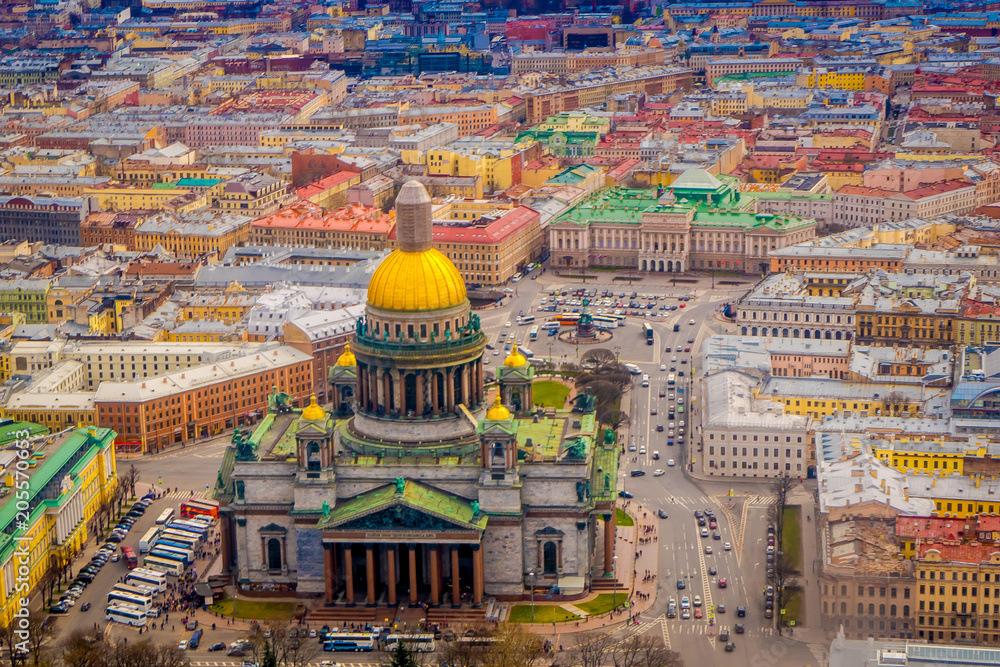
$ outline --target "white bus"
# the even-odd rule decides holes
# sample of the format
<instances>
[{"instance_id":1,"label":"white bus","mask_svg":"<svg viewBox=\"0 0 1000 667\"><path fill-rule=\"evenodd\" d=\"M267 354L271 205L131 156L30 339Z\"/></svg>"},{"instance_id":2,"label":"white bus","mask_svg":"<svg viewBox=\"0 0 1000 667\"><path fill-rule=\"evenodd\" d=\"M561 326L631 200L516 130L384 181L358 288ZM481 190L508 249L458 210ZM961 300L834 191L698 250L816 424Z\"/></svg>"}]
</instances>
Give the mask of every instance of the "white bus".
<instances>
[{"instance_id":1,"label":"white bus","mask_svg":"<svg viewBox=\"0 0 1000 667\"><path fill-rule=\"evenodd\" d=\"M189 520L175 520L167 524L168 529L185 531L191 533L193 533L203 539L209 528L209 527L202 522L191 519Z\"/></svg>"},{"instance_id":2,"label":"white bus","mask_svg":"<svg viewBox=\"0 0 1000 667\"><path fill-rule=\"evenodd\" d=\"M160 533L160 528L154 526L149 529L139 541L138 549L140 553L147 553L151 547L152 543L156 540Z\"/></svg>"},{"instance_id":3,"label":"white bus","mask_svg":"<svg viewBox=\"0 0 1000 667\"><path fill-rule=\"evenodd\" d=\"M131 571L126 577L126 582L135 585L143 585L153 587L159 592L164 592L166 589L166 575L162 572L148 569L138 568Z\"/></svg>"},{"instance_id":4,"label":"white bus","mask_svg":"<svg viewBox=\"0 0 1000 667\"><path fill-rule=\"evenodd\" d=\"M368 652L373 651L376 643L377 634L371 633L331 633L326 634L323 646L324 651L335 651L344 652L348 651L361 652Z\"/></svg>"},{"instance_id":5,"label":"white bus","mask_svg":"<svg viewBox=\"0 0 1000 667\"><path fill-rule=\"evenodd\" d=\"M159 536L159 540L167 541L172 543L184 545L187 548L194 549L198 544L199 540L191 533L168 529L161 532Z\"/></svg>"},{"instance_id":6,"label":"white bus","mask_svg":"<svg viewBox=\"0 0 1000 667\"><path fill-rule=\"evenodd\" d=\"M176 561L183 567L187 567L192 561L188 559L186 555L154 546L151 550L149 555L161 559Z\"/></svg>"},{"instance_id":7,"label":"white bus","mask_svg":"<svg viewBox=\"0 0 1000 667\"><path fill-rule=\"evenodd\" d=\"M106 612L106 619L118 623L134 626L145 626L147 622L147 617L145 611L129 605L120 604L116 604L107 605Z\"/></svg>"},{"instance_id":8,"label":"white bus","mask_svg":"<svg viewBox=\"0 0 1000 667\"><path fill-rule=\"evenodd\" d=\"M182 562L148 555L143 559L143 568L150 569L172 576L178 576L183 573L185 568Z\"/></svg>"},{"instance_id":9,"label":"white bus","mask_svg":"<svg viewBox=\"0 0 1000 667\"><path fill-rule=\"evenodd\" d=\"M536 325L532 326L529 332L529 340L537 340L539 331L539 327Z\"/></svg>"},{"instance_id":10,"label":"white bus","mask_svg":"<svg viewBox=\"0 0 1000 667\"><path fill-rule=\"evenodd\" d=\"M184 557L189 563L194 561L195 555L193 550L188 549L167 544L165 541L161 540L154 544L150 551L160 551L175 554Z\"/></svg>"},{"instance_id":11,"label":"white bus","mask_svg":"<svg viewBox=\"0 0 1000 667\"><path fill-rule=\"evenodd\" d=\"M518 325L524 325L531 324L535 322L535 315L527 315L525 316L519 316L516 321Z\"/></svg>"},{"instance_id":12,"label":"white bus","mask_svg":"<svg viewBox=\"0 0 1000 667\"><path fill-rule=\"evenodd\" d=\"M163 525L168 523L174 518L175 514L175 510L172 508L166 508L157 519L156 522L157 525Z\"/></svg>"},{"instance_id":13,"label":"white bus","mask_svg":"<svg viewBox=\"0 0 1000 667\"><path fill-rule=\"evenodd\" d=\"M144 612L149 611L152 607L152 599L147 596L134 595L129 593L112 589L108 594L108 603L120 602L140 609Z\"/></svg>"},{"instance_id":14,"label":"white bus","mask_svg":"<svg viewBox=\"0 0 1000 667\"><path fill-rule=\"evenodd\" d=\"M117 583L112 586L112 590L115 590L140 596L155 597L159 594L159 590L152 586L147 584L143 584L136 582L138 583Z\"/></svg>"},{"instance_id":15,"label":"white bus","mask_svg":"<svg viewBox=\"0 0 1000 667\"><path fill-rule=\"evenodd\" d=\"M390 652L395 650L396 643L403 643L410 652L433 652L435 649L435 641L433 634L392 634L388 636L383 644L383 649Z\"/></svg>"}]
</instances>

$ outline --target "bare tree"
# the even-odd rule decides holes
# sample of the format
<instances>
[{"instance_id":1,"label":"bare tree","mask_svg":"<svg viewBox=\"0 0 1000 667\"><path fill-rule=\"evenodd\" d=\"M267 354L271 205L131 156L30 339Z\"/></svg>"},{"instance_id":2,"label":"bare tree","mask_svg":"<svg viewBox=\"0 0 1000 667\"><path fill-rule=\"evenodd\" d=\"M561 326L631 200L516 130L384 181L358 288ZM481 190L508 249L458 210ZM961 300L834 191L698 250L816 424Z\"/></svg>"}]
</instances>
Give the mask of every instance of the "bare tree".
<instances>
[{"instance_id":1,"label":"bare tree","mask_svg":"<svg viewBox=\"0 0 1000 667\"><path fill-rule=\"evenodd\" d=\"M570 658L572 667L603 667L612 654L616 640L610 633L590 631L582 634L579 638L579 643L572 653Z\"/></svg>"},{"instance_id":2,"label":"bare tree","mask_svg":"<svg viewBox=\"0 0 1000 667\"><path fill-rule=\"evenodd\" d=\"M597 417L600 422L607 425L611 430L616 430L630 423L630 417L625 411L611 409L606 411L598 410Z\"/></svg>"},{"instance_id":3,"label":"bare tree","mask_svg":"<svg viewBox=\"0 0 1000 667\"><path fill-rule=\"evenodd\" d=\"M461 641L457 639L445 641L438 657L440 664L455 667L482 667L485 659L485 655L489 649L486 642L480 643Z\"/></svg>"},{"instance_id":4,"label":"bare tree","mask_svg":"<svg viewBox=\"0 0 1000 667\"><path fill-rule=\"evenodd\" d=\"M581 359L581 365L596 374L602 374L608 372L613 372L619 369L620 364L616 355L613 351L602 348L597 348L586 352Z\"/></svg>"},{"instance_id":5,"label":"bare tree","mask_svg":"<svg viewBox=\"0 0 1000 667\"><path fill-rule=\"evenodd\" d=\"M484 656L482 667L524 667L532 664L543 655L543 646L540 638L517 624L505 623L498 628L495 636L496 640Z\"/></svg>"},{"instance_id":6,"label":"bare tree","mask_svg":"<svg viewBox=\"0 0 1000 667\"><path fill-rule=\"evenodd\" d=\"M38 611L29 611L27 631L28 632L27 643L28 652L31 657L33 666L43 665L48 659L49 648L48 644L54 633L54 626L48 622L48 616Z\"/></svg>"},{"instance_id":7,"label":"bare tree","mask_svg":"<svg viewBox=\"0 0 1000 667\"><path fill-rule=\"evenodd\" d=\"M652 636L644 635L638 642L638 667L683 667L683 661L679 653L670 650L665 647L660 639Z\"/></svg>"},{"instance_id":8,"label":"bare tree","mask_svg":"<svg viewBox=\"0 0 1000 667\"><path fill-rule=\"evenodd\" d=\"M124 478L129 490L129 497L136 497L136 485L140 477L140 473L133 464L129 466Z\"/></svg>"},{"instance_id":9,"label":"bare tree","mask_svg":"<svg viewBox=\"0 0 1000 667\"><path fill-rule=\"evenodd\" d=\"M641 636L632 634L629 638L614 645L612 653L613 662L616 667L642 667L641 660L643 654Z\"/></svg>"},{"instance_id":10,"label":"bare tree","mask_svg":"<svg viewBox=\"0 0 1000 667\"><path fill-rule=\"evenodd\" d=\"M898 416L907 404L907 398L903 393L895 389L883 398L883 402L889 414L886 416Z\"/></svg>"},{"instance_id":11,"label":"bare tree","mask_svg":"<svg viewBox=\"0 0 1000 667\"><path fill-rule=\"evenodd\" d=\"M305 640L304 633L293 623L289 621L275 621L267 624L272 633L271 640L277 664L283 667L304 667L312 662L318 656L319 644Z\"/></svg>"},{"instance_id":12,"label":"bare tree","mask_svg":"<svg viewBox=\"0 0 1000 667\"><path fill-rule=\"evenodd\" d=\"M61 642L62 648L62 660L66 667L109 667L110 663L104 634L94 630L82 631L78 629Z\"/></svg>"}]
</instances>

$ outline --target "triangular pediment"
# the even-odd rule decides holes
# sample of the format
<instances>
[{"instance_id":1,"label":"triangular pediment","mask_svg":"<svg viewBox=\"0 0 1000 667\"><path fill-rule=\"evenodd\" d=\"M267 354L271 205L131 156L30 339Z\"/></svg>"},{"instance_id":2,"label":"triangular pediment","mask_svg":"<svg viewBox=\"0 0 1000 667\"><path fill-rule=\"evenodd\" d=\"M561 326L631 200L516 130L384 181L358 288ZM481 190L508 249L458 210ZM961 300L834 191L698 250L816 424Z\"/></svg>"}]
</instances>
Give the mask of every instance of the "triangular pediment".
<instances>
[{"instance_id":1,"label":"triangular pediment","mask_svg":"<svg viewBox=\"0 0 1000 667\"><path fill-rule=\"evenodd\" d=\"M446 520L442 518L416 508L410 507L400 502L380 511L377 511L350 519L339 525L329 527L344 530L416 530L425 531L429 530L442 531L468 530L469 526Z\"/></svg>"}]
</instances>

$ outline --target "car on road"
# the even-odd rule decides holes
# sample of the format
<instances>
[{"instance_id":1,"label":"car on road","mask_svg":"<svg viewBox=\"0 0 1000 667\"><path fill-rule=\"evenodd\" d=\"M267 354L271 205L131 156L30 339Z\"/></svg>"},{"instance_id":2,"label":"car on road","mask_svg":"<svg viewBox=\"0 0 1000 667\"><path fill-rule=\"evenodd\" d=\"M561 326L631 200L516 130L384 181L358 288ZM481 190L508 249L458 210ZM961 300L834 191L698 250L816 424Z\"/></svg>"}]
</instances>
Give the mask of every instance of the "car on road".
<instances>
[{"instance_id":1,"label":"car on road","mask_svg":"<svg viewBox=\"0 0 1000 667\"><path fill-rule=\"evenodd\" d=\"M716 529L717 527L717 522L714 518L710 520L710 525L708 526L712 529Z\"/></svg>"},{"instance_id":2,"label":"car on road","mask_svg":"<svg viewBox=\"0 0 1000 667\"><path fill-rule=\"evenodd\" d=\"M728 652L732 652L734 651L736 646L734 642L727 642L725 646L725 651Z\"/></svg>"},{"instance_id":3,"label":"car on road","mask_svg":"<svg viewBox=\"0 0 1000 667\"><path fill-rule=\"evenodd\" d=\"M694 514L696 518L700 518L704 516L704 513L700 510L696 510L695 509Z\"/></svg>"},{"instance_id":4,"label":"car on road","mask_svg":"<svg viewBox=\"0 0 1000 667\"><path fill-rule=\"evenodd\" d=\"M661 476L665 474L665 471L662 469L655 469L653 475L656 476Z\"/></svg>"},{"instance_id":5,"label":"car on road","mask_svg":"<svg viewBox=\"0 0 1000 667\"><path fill-rule=\"evenodd\" d=\"M695 320L691 319L690 321L689 319L689 325L693 325L695 324Z\"/></svg>"},{"instance_id":6,"label":"car on road","mask_svg":"<svg viewBox=\"0 0 1000 667\"><path fill-rule=\"evenodd\" d=\"M682 351L682 347L683 346L679 345L674 349L678 352L680 352Z\"/></svg>"},{"instance_id":7,"label":"car on road","mask_svg":"<svg viewBox=\"0 0 1000 667\"><path fill-rule=\"evenodd\" d=\"M725 542L724 545L724 550L727 551L731 551L732 548L731 543L727 542Z\"/></svg>"},{"instance_id":8,"label":"car on road","mask_svg":"<svg viewBox=\"0 0 1000 667\"><path fill-rule=\"evenodd\" d=\"M641 470L633 470L631 471L630 472L630 476L633 477L638 477L646 475L645 471Z\"/></svg>"},{"instance_id":9,"label":"car on road","mask_svg":"<svg viewBox=\"0 0 1000 667\"><path fill-rule=\"evenodd\" d=\"M704 548L704 551L705 555L712 555L713 553L713 547L709 545Z\"/></svg>"},{"instance_id":10,"label":"car on road","mask_svg":"<svg viewBox=\"0 0 1000 667\"><path fill-rule=\"evenodd\" d=\"M726 588L727 586L727 581L725 577L723 577L718 580L718 587L721 588Z\"/></svg>"},{"instance_id":11,"label":"car on road","mask_svg":"<svg viewBox=\"0 0 1000 667\"><path fill-rule=\"evenodd\" d=\"M662 519L664 519L668 518L668 515L666 511L662 509L661 509L659 510L658 511L658 517Z\"/></svg>"},{"instance_id":12,"label":"car on road","mask_svg":"<svg viewBox=\"0 0 1000 667\"><path fill-rule=\"evenodd\" d=\"M661 424L657 424L656 431L659 432L663 432L663 425Z\"/></svg>"},{"instance_id":13,"label":"car on road","mask_svg":"<svg viewBox=\"0 0 1000 667\"><path fill-rule=\"evenodd\" d=\"M678 579L676 583L677 590L683 590L687 587L684 581L680 579Z\"/></svg>"},{"instance_id":14,"label":"car on road","mask_svg":"<svg viewBox=\"0 0 1000 667\"><path fill-rule=\"evenodd\" d=\"M633 452L636 451L636 444L633 442L632 441L629 445L629 451Z\"/></svg>"},{"instance_id":15,"label":"car on road","mask_svg":"<svg viewBox=\"0 0 1000 667\"><path fill-rule=\"evenodd\" d=\"M65 614L69 612L69 605L62 603L58 603L60 604L55 604L49 607L48 612L50 614Z\"/></svg>"},{"instance_id":16,"label":"car on road","mask_svg":"<svg viewBox=\"0 0 1000 667\"><path fill-rule=\"evenodd\" d=\"M223 642L219 642L212 645L207 649L209 652L222 651L226 650L226 644Z\"/></svg>"},{"instance_id":17,"label":"car on road","mask_svg":"<svg viewBox=\"0 0 1000 667\"><path fill-rule=\"evenodd\" d=\"M85 612L89 610L91 607L91 602L87 602L82 604L80 608L81 612Z\"/></svg>"},{"instance_id":18,"label":"car on road","mask_svg":"<svg viewBox=\"0 0 1000 667\"><path fill-rule=\"evenodd\" d=\"M685 352L690 352L691 350L692 349L688 346L687 346L682 350Z\"/></svg>"},{"instance_id":19,"label":"car on road","mask_svg":"<svg viewBox=\"0 0 1000 667\"><path fill-rule=\"evenodd\" d=\"M734 625L734 630L736 634L744 634L745 630L743 624L739 624L739 623Z\"/></svg>"},{"instance_id":20,"label":"car on road","mask_svg":"<svg viewBox=\"0 0 1000 667\"><path fill-rule=\"evenodd\" d=\"M667 464L668 467L674 467L675 465L675 461L672 459L668 459Z\"/></svg>"},{"instance_id":21,"label":"car on road","mask_svg":"<svg viewBox=\"0 0 1000 667\"><path fill-rule=\"evenodd\" d=\"M645 445L641 445L639 450L639 454L644 454L646 453L646 449Z\"/></svg>"},{"instance_id":22,"label":"car on road","mask_svg":"<svg viewBox=\"0 0 1000 667\"><path fill-rule=\"evenodd\" d=\"M695 595L693 600L693 604L695 607L699 607L702 605L702 601L700 595Z\"/></svg>"},{"instance_id":23,"label":"car on road","mask_svg":"<svg viewBox=\"0 0 1000 667\"><path fill-rule=\"evenodd\" d=\"M658 413L658 409L656 407L652 407L651 410L650 414L655 417Z\"/></svg>"},{"instance_id":24,"label":"car on road","mask_svg":"<svg viewBox=\"0 0 1000 667\"><path fill-rule=\"evenodd\" d=\"M187 649L188 645L188 640L180 640L177 645L177 649L181 651L185 651Z\"/></svg>"},{"instance_id":25,"label":"car on road","mask_svg":"<svg viewBox=\"0 0 1000 667\"><path fill-rule=\"evenodd\" d=\"M746 608L743 606L738 606L737 609L737 616L740 617L745 617L746 615Z\"/></svg>"},{"instance_id":26,"label":"car on road","mask_svg":"<svg viewBox=\"0 0 1000 667\"><path fill-rule=\"evenodd\" d=\"M716 566L709 566L708 571L709 575L714 576L717 574L717 570Z\"/></svg>"},{"instance_id":27,"label":"car on road","mask_svg":"<svg viewBox=\"0 0 1000 667\"><path fill-rule=\"evenodd\" d=\"M698 607L694 609L694 618L697 619L701 619L703 615L702 612L702 608Z\"/></svg>"},{"instance_id":28,"label":"car on road","mask_svg":"<svg viewBox=\"0 0 1000 667\"><path fill-rule=\"evenodd\" d=\"M709 537L709 533L707 529L706 528L702 528L700 534L702 538L707 538Z\"/></svg>"},{"instance_id":29,"label":"car on road","mask_svg":"<svg viewBox=\"0 0 1000 667\"><path fill-rule=\"evenodd\" d=\"M512 325L511 321L507 321L505 325L506 328L510 328Z\"/></svg>"},{"instance_id":30,"label":"car on road","mask_svg":"<svg viewBox=\"0 0 1000 667\"><path fill-rule=\"evenodd\" d=\"M726 612L726 608L724 604L717 604L716 607L716 612L720 614Z\"/></svg>"},{"instance_id":31,"label":"car on road","mask_svg":"<svg viewBox=\"0 0 1000 667\"><path fill-rule=\"evenodd\" d=\"M634 495L629 492L623 490L618 492L618 496L622 498L628 499L632 499Z\"/></svg>"},{"instance_id":32,"label":"car on road","mask_svg":"<svg viewBox=\"0 0 1000 667\"><path fill-rule=\"evenodd\" d=\"M690 603L690 598L686 596L684 596L681 600L681 607L682 609L686 609L690 608L691 604Z\"/></svg>"},{"instance_id":33,"label":"car on road","mask_svg":"<svg viewBox=\"0 0 1000 667\"><path fill-rule=\"evenodd\" d=\"M721 540L721 536L719 532L718 531L714 531L712 536L714 540Z\"/></svg>"},{"instance_id":34,"label":"car on road","mask_svg":"<svg viewBox=\"0 0 1000 667\"><path fill-rule=\"evenodd\" d=\"M685 620L691 619L690 618L690 611L687 609L682 609L681 614L681 618Z\"/></svg>"},{"instance_id":35,"label":"car on road","mask_svg":"<svg viewBox=\"0 0 1000 667\"><path fill-rule=\"evenodd\" d=\"M660 371L666 371L666 367L665 364L661 364L660 367Z\"/></svg>"}]
</instances>

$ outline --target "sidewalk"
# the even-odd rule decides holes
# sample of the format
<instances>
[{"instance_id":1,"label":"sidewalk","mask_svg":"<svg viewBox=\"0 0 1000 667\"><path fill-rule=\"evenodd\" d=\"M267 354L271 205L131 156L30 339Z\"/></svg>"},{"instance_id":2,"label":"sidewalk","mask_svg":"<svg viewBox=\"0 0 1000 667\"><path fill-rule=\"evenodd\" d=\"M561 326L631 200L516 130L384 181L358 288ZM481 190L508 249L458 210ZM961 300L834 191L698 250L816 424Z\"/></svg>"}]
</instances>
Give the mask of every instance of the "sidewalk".
<instances>
[{"instance_id":1,"label":"sidewalk","mask_svg":"<svg viewBox=\"0 0 1000 667\"><path fill-rule=\"evenodd\" d=\"M581 620L558 623L521 623L526 629L550 639L555 647L559 646L560 636L614 627L628 623L630 619L634 622L654 605L658 581L654 578L644 582L645 571L656 574L658 561L658 531L654 512L635 503L627 504L627 512L633 519L635 526L618 527L615 550L618 560L619 595L625 591L632 606L627 610L614 611L597 616L589 616L574 607L595 599L601 594L612 594L607 591L592 593L585 598L571 602L535 602L536 608L546 606L558 606L582 616ZM641 544L637 543L640 536L650 542ZM631 501L618 502L620 508ZM646 534L645 528L652 530Z\"/></svg>"}]
</instances>

